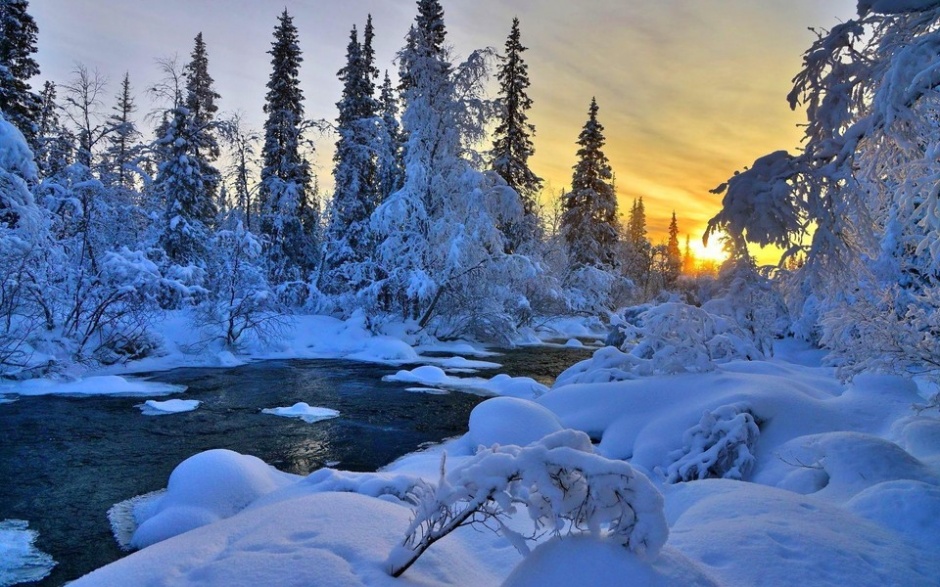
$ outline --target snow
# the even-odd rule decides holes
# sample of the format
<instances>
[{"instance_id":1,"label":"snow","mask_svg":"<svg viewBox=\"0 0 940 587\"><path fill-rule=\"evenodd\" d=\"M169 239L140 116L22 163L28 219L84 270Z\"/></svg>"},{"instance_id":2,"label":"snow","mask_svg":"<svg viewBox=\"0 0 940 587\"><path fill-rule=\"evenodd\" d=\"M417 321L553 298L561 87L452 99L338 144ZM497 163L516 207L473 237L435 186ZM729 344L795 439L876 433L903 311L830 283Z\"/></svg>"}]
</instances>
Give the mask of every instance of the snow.
<instances>
[{"instance_id":1,"label":"snow","mask_svg":"<svg viewBox=\"0 0 940 587\"><path fill-rule=\"evenodd\" d=\"M171 384L152 382L112 375L98 375L72 381L62 381L50 379L33 379L22 382L0 384L0 393L13 394L24 396L65 395L83 396L98 395L120 395L124 396L149 395L167 395L180 393L186 390L185 386Z\"/></svg>"},{"instance_id":2,"label":"snow","mask_svg":"<svg viewBox=\"0 0 940 587\"><path fill-rule=\"evenodd\" d=\"M549 410L532 401L511 397L496 397L485 401L476 406L470 414L468 438L475 445L486 447L497 445L512 445L525 446L563 428L557 417Z\"/></svg>"},{"instance_id":3,"label":"snow","mask_svg":"<svg viewBox=\"0 0 940 587\"><path fill-rule=\"evenodd\" d=\"M542 587L548 585L567 585L661 587L688 586L708 587L720 585L705 572L702 566L674 549L665 548L655 560L646 561L635 555L614 541L586 536L555 538L536 548L530 556L517 566L502 585L506 587Z\"/></svg>"},{"instance_id":4,"label":"snow","mask_svg":"<svg viewBox=\"0 0 940 587\"><path fill-rule=\"evenodd\" d=\"M138 405L144 415L151 416L165 415L186 412L196 410L201 402L197 400L188 400L172 399L164 401L148 400L143 404Z\"/></svg>"},{"instance_id":5,"label":"snow","mask_svg":"<svg viewBox=\"0 0 940 587\"><path fill-rule=\"evenodd\" d=\"M167 491L155 499L142 501L133 511L137 527L131 540L131 546L142 548L235 514L263 495L296 481L296 476L278 471L257 458L222 449L216 449L197 454L178 465L170 475Z\"/></svg>"},{"instance_id":6,"label":"snow","mask_svg":"<svg viewBox=\"0 0 940 587\"><path fill-rule=\"evenodd\" d=\"M51 556L37 549L34 544L38 536L37 532L29 529L28 522L21 520L1 520L0 525L0 586L5 586L40 580L49 574L56 563Z\"/></svg>"},{"instance_id":7,"label":"snow","mask_svg":"<svg viewBox=\"0 0 940 587\"><path fill-rule=\"evenodd\" d=\"M222 450L199 454L181 464L171 476L168 493L144 498L129 509L138 524L135 544L154 544L80 580L76 585L147 584L172 578L173 585L329 584L334 585L572 585L680 585L798 584L812 586L904 584L933 585L940 572L940 526L940 415L911 408L920 400L917 384L893 376L869 375L841 384L815 351L792 341L779 345L775 359L721 363L711 371L556 386L536 400L494 396L472 411L467 435L400 459L376 474L321 469L304 478L279 473L254 458ZM560 536L552 537L552 523L525 559L516 552L536 517L530 492L507 493L530 504L509 509L500 533L461 527L434 543L399 580L386 574L389 553L400 552L420 487L439 482L445 453L448 492L437 497L468 495L458 488L494 484L519 462L530 472L554 459L570 468L579 458L597 459L585 471L598 471L619 463L650 487L648 500L635 502L645 517L661 511L669 533L658 555L640 556L599 535L563 528ZM401 373L451 387L456 379L439 367L430 365ZM691 462L729 465L700 467L685 483L669 476ZM738 468L740 478L712 478ZM551 507L568 512L570 498ZM564 428L585 431L598 443L593 447L584 435ZM500 380L471 378L475 386ZM748 470L735 458L746 453Z\"/></svg>"},{"instance_id":8,"label":"snow","mask_svg":"<svg viewBox=\"0 0 940 587\"><path fill-rule=\"evenodd\" d=\"M486 394L491 395L503 395L526 398L538 397L547 391L547 387L528 377L512 377L505 374L499 374L489 379L476 377L463 378L450 375L441 368L431 365L425 365L409 370L401 370L393 375L385 376L382 380L409 383L416 383L426 387L439 387Z\"/></svg>"},{"instance_id":9,"label":"snow","mask_svg":"<svg viewBox=\"0 0 940 587\"><path fill-rule=\"evenodd\" d=\"M299 418L308 423L314 423L320 421L340 417L340 412L333 409L321 407L313 407L305 402L299 402L289 407L284 407L268 408L262 409L262 413L285 417Z\"/></svg>"}]
</instances>

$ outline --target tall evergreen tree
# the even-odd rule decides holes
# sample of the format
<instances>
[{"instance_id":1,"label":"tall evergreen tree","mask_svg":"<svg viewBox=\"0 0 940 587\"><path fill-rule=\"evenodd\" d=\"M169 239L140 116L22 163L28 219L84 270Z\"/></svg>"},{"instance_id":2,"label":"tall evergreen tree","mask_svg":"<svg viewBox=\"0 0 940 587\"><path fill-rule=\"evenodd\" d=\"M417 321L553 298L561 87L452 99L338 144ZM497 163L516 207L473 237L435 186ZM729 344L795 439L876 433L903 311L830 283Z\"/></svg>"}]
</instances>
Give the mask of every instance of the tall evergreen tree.
<instances>
[{"instance_id":1,"label":"tall evergreen tree","mask_svg":"<svg viewBox=\"0 0 940 587\"><path fill-rule=\"evenodd\" d=\"M62 172L72 161L74 153L74 146L73 137L62 124L59 114L60 107L57 102L57 93L56 84L47 80L40 95L41 107L36 142L35 156L40 178L52 177Z\"/></svg>"},{"instance_id":2,"label":"tall evergreen tree","mask_svg":"<svg viewBox=\"0 0 940 587\"><path fill-rule=\"evenodd\" d=\"M627 235L629 240L636 248L648 242L645 208L642 196L638 199L634 200L628 220L628 228Z\"/></svg>"},{"instance_id":3,"label":"tall evergreen tree","mask_svg":"<svg viewBox=\"0 0 940 587\"><path fill-rule=\"evenodd\" d=\"M380 121L376 117L377 104L374 95L374 64L370 62L374 55L372 47L373 34L370 17L366 27L364 43L360 44L356 28L352 29L347 50L347 64L337 73L343 84L342 99L337 104L339 114L337 123L338 139L334 156L334 192L327 236L325 243L325 266L329 275L323 274L321 281L328 291L341 291L349 288L358 289L369 278L355 267L371 255L371 242L369 220L378 203L377 168L377 157Z\"/></svg>"},{"instance_id":4,"label":"tall evergreen tree","mask_svg":"<svg viewBox=\"0 0 940 587\"><path fill-rule=\"evenodd\" d=\"M589 117L580 134L577 143L580 147L578 151L578 161L574 168L571 190L566 196L564 215L562 219L562 229L569 251L571 261L576 264L612 267L614 262L615 245L617 241L617 205L612 183L612 171L608 160L602 149L605 143L604 128L597 119L598 105L593 98L589 110Z\"/></svg>"},{"instance_id":5,"label":"tall evergreen tree","mask_svg":"<svg viewBox=\"0 0 940 587\"><path fill-rule=\"evenodd\" d=\"M679 233L675 211L673 211L668 230L668 236L666 256L666 271L664 277L665 285L668 287L674 284L681 272L682 266L682 254L679 243Z\"/></svg>"},{"instance_id":6,"label":"tall evergreen tree","mask_svg":"<svg viewBox=\"0 0 940 587\"><path fill-rule=\"evenodd\" d=\"M190 61L185 68L183 74L186 80L184 105L188 111L188 141L191 146L194 159L206 190L201 207L205 211L206 217L200 220L209 224L214 221L218 211L217 204L218 189L221 182L221 175L213 165L220 155L220 149L216 133L215 115L219 109L215 102L221 97L213 88L214 81L208 70L208 55L201 31L194 39L194 47Z\"/></svg>"},{"instance_id":7,"label":"tall evergreen tree","mask_svg":"<svg viewBox=\"0 0 940 587\"><path fill-rule=\"evenodd\" d=\"M494 141L491 153L492 167L519 195L523 210L522 222L508 224L502 227L507 236L507 251L512 252L524 243L538 240L537 195L543 182L529 167L528 160L534 153L534 146L531 138L535 133L535 126L528 121L527 111L532 107L532 99L525 93L530 85L527 66L521 54L528 49L522 45L520 38L519 19L514 17L511 30L505 45L505 55L500 57L501 64L497 76L500 86L501 121L494 131Z\"/></svg>"},{"instance_id":8,"label":"tall evergreen tree","mask_svg":"<svg viewBox=\"0 0 940 587\"><path fill-rule=\"evenodd\" d=\"M172 109L164 126L165 134L156 141L164 159L160 164L154 186L156 192L165 205L165 222L160 239L160 244L171 263L182 266L204 267L207 254L206 248L210 233L208 222L214 218L214 206L209 210L207 178L203 175L193 157L197 147L192 141L190 111L181 105Z\"/></svg>"},{"instance_id":9,"label":"tall evergreen tree","mask_svg":"<svg viewBox=\"0 0 940 587\"><path fill-rule=\"evenodd\" d=\"M264 126L265 135L259 198L260 232L267 240L267 250L272 280L277 283L304 279L315 264L316 236L319 215L318 206L310 190L311 175L309 163L301 154L301 134L304 121L303 96L299 81L299 69L302 59L298 41L298 32L286 10L279 16L270 53L272 57L272 71L267 87L265 110L267 117Z\"/></svg>"},{"instance_id":10,"label":"tall evergreen tree","mask_svg":"<svg viewBox=\"0 0 940 587\"><path fill-rule=\"evenodd\" d=\"M142 136L133 119L133 114L136 110L128 73L125 73L117 99L117 104L113 107L114 113L109 119L109 125L112 129L108 138L107 158L108 166L107 173L102 173L102 179L105 183L129 192L135 189L135 176L133 172L140 155L139 140Z\"/></svg>"},{"instance_id":11,"label":"tall evergreen tree","mask_svg":"<svg viewBox=\"0 0 940 587\"><path fill-rule=\"evenodd\" d=\"M31 147L35 149L41 109L41 101L39 96L31 90L29 80L40 73L39 66L33 56L36 51L38 28L28 10L28 0L0 0L0 108L8 122L13 124L23 133Z\"/></svg>"},{"instance_id":12,"label":"tall evergreen tree","mask_svg":"<svg viewBox=\"0 0 940 587\"><path fill-rule=\"evenodd\" d=\"M380 132L381 144L377 162L377 180L378 198L380 202L385 200L395 191L401 187L404 175L402 158L404 147L404 139L399 121L399 103L389 75L386 70L380 93L378 108L378 113L381 118L381 127Z\"/></svg>"}]
</instances>

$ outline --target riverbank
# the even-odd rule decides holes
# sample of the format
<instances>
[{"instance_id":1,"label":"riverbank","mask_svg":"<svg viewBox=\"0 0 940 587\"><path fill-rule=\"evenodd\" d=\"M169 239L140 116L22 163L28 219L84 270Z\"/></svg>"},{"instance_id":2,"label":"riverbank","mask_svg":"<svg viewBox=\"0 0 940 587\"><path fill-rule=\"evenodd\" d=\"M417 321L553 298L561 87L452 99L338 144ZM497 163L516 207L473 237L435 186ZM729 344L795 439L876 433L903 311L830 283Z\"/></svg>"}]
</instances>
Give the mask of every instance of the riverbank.
<instances>
[{"instance_id":1,"label":"riverbank","mask_svg":"<svg viewBox=\"0 0 940 587\"><path fill-rule=\"evenodd\" d=\"M509 534L462 527L439 541L399 580L387 575L389 553L403 540L413 512L399 490L419 478L437 484L442 454L447 453L447 469L454 472L480 455L474 436L517 438L519 430L512 420L500 421L498 409L476 426L472 414L469 434L461 438L399 460L375 475L326 470L255 498L240 513L146 548L75 583L76 587L121 584L225 585L501 585L618 585L631 584L678 585L800 584L805 585L932 585L940 574L940 417L912 409L921 399L912 382L889 376L860 376L852 384L840 384L831 369L820 366L820 353L785 341L772 361L729 362L709 372L566 385L554 388L532 403L533 413L548 410L558 427L581 429L597 441L596 453L609 459L625 459L660 491L669 537L660 551L640 556L600 536L542 533L531 556L518 555ZM507 527L524 534L533 527L524 507L508 517ZM693 463L710 466L719 478L698 479ZM719 458L722 446L737 452L731 464ZM185 505L189 496L183 490L175 503Z\"/></svg>"}]
</instances>

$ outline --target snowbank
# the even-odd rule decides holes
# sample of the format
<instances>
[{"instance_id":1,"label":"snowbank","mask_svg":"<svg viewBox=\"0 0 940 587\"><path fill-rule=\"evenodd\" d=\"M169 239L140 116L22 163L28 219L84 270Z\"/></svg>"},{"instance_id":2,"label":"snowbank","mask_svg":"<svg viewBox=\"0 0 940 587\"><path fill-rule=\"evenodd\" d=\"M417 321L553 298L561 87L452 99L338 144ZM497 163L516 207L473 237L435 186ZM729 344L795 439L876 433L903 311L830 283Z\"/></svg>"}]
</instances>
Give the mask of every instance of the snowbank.
<instances>
[{"instance_id":1,"label":"snowbank","mask_svg":"<svg viewBox=\"0 0 940 587\"><path fill-rule=\"evenodd\" d=\"M73 381L63 381L48 379L33 379L13 384L6 384L0 385L0 394L14 394L23 396L66 395L84 396L89 395L167 395L179 393L186 391L186 386L153 382L110 375L93 376Z\"/></svg>"}]
</instances>

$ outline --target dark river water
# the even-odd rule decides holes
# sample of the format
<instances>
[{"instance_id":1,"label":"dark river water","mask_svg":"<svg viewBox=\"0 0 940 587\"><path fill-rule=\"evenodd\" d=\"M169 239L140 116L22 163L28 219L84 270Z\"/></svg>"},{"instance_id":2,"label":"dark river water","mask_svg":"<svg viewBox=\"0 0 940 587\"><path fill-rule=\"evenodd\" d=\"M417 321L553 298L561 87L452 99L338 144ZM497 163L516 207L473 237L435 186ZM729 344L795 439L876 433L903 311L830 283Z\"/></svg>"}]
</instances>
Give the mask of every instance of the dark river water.
<instances>
[{"instance_id":1,"label":"dark river water","mask_svg":"<svg viewBox=\"0 0 940 587\"><path fill-rule=\"evenodd\" d=\"M136 406L149 397L24 397L0 407L0 520L23 519L40 535L35 545L59 563L45 580L22 585L59 586L124 555L112 537L106 513L114 503L165 487L169 474L178 463L199 452L220 447L255 456L284 471L303 475L328 464L349 471L372 471L417 448L465 433L470 412L484 397L458 392L442 395L406 392L407 384L380 381L382 376L396 372L399 368L336 360L264 361L234 368L185 368L148 375L150 380L188 385L187 393L171 396L202 401L197 411L161 416L144 416ZM500 370L480 371L480 376L489 377L499 372L529 376L549 385L563 369L591 354L587 350L535 347L510 350L490 360L504 364ZM339 418L312 423L260 413L262 408L289 406L300 401L341 411Z\"/></svg>"}]
</instances>

